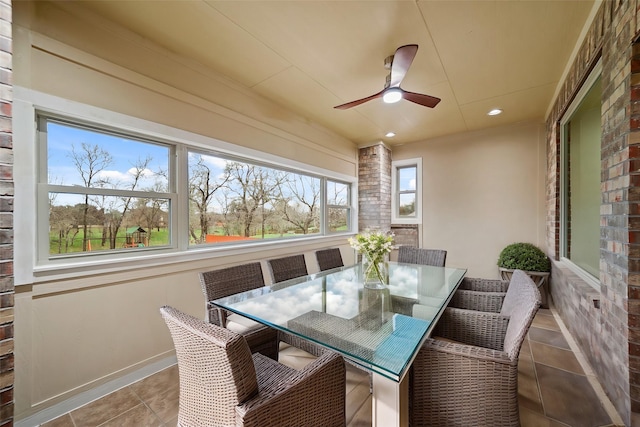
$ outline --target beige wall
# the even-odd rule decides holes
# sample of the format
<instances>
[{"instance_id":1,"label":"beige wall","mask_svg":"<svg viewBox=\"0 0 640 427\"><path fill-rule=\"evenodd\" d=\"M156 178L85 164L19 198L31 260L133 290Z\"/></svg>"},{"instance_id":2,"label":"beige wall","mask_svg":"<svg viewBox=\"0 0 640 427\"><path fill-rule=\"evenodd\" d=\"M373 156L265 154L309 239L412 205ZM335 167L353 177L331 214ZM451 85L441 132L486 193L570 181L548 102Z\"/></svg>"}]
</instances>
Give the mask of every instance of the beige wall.
<instances>
[{"instance_id":1,"label":"beige wall","mask_svg":"<svg viewBox=\"0 0 640 427\"><path fill-rule=\"evenodd\" d=\"M66 4L67 11L52 4L16 2L14 10L15 85L228 142L354 177L357 170L357 149L351 142L276 106L199 66L177 57L110 25L76 13L78 5ZM322 247L341 246L346 263L353 259L345 237L332 237L259 249L211 253L211 257L191 259L183 255L153 266L130 267L122 271L94 274L89 270L71 277L40 274L34 283L17 283L15 338L16 346L15 415L18 420L89 389L171 355L173 347L167 330L159 315L158 308L166 303L197 316L204 316L204 300L197 277L200 271L295 253L306 253L309 271L318 271L313 251ZM34 191L16 178L16 197L24 201ZM22 215L16 207L16 216Z\"/></svg>"},{"instance_id":2,"label":"beige wall","mask_svg":"<svg viewBox=\"0 0 640 427\"><path fill-rule=\"evenodd\" d=\"M522 124L515 126L498 128L404 145L393 149L393 160L422 157L422 204L423 208L422 225L422 247L447 249L447 266L468 267L467 277L498 278L497 258L503 247L510 243L518 241L530 242L544 248L544 173L545 163L544 126L540 124Z\"/></svg>"},{"instance_id":3,"label":"beige wall","mask_svg":"<svg viewBox=\"0 0 640 427\"><path fill-rule=\"evenodd\" d=\"M82 13L74 3L62 4L15 2L14 7L14 80L15 85L169 126L351 176L357 173L357 149L352 143L323 128L274 105L206 69L153 46L131 34ZM204 305L197 272L292 253L306 253L310 272L317 271L313 251L320 247L340 246L346 262L352 262L352 254L344 238L329 238L311 242L225 254L214 254L208 259L190 260L102 274L85 273L72 277L42 278L33 283L18 283L16 301L16 403L15 412L17 420L172 354L172 343L157 310L166 303L202 317ZM538 125L525 125L404 145L393 150L394 159L423 157L423 246L448 249L448 265L468 267L470 276L497 277L495 262L500 248L513 241L542 242L543 207L542 202L544 148ZM16 198L31 192L16 178Z\"/></svg>"}]
</instances>

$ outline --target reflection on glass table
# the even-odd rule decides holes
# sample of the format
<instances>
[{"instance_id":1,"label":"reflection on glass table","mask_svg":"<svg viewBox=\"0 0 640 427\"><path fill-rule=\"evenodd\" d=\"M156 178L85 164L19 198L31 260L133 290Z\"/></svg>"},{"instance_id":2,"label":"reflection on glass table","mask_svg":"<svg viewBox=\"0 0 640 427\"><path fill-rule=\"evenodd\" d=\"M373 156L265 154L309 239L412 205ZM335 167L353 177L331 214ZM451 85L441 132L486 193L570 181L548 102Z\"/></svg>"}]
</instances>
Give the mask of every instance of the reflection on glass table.
<instances>
[{"instance_id":1,"label":"reflection on glass table","mask_svg":"<svg viewBox=\"0 0 640 427\"><path fill-rule=\"evenodd\" d=\"M389 285L380 289L373 289L363 286L361 265L357 265L330 270L298 278L212 301L213 304L288 333L294 334L337 352L373 372L372 427L403 427L408 425L408 381L406 375L418 351L433 329L438 319L464 277L466 269L426 266L413 264L389 263Z\"/></svg>"},{"instance_id":2,"label":"reflection on glass table","mask_svg":"<svg viewBox=\"0 0 640 427\"><path fill-rule=\"evenodd\" d=\"M409 264L389 263L389 286L379 290L366 288L362 284L362 274L360 265L344 267L294 279L213 301L214 304L286 332L290 332L339 352L365 367L396 381L402 378L420 346L429 335L441 313L460 283L466 270Z\"/></svg>"}]
</instances>

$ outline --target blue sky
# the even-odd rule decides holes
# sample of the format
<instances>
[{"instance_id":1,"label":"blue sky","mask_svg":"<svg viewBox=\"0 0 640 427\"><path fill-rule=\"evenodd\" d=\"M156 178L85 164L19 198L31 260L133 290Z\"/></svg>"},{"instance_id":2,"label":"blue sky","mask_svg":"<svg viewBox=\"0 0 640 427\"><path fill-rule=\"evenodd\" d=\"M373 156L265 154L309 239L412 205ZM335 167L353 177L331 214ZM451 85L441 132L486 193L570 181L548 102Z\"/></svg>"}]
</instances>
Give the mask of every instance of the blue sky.
<instances>
[{"instance_id":1,"label":"blue sky","mask_svg":"<svg viewBox=\"0 0 640 427\"><path fill-rule=\"evenodd\" d=\"M416 182L415 177L416 171L415 167L409 167L405 168L399 168L399 182L400 186L399 188L401 191L406 190L416 190Z\"/></svg>"},{"instance_id":2,"label":"blue sky","mask_svg":"<svg viewBox=\"0 0 640 427\"><path fill-rule=\"evenodd\" d=\"M158 144L146 143L120 136L49 121L47 125L48 171L49 184L69 186L86 186L72 158L74 150L79 155L83 155L82 144L85 143L92 147L96 145L111 155L111 161L97 174L97 179L108 180L107 188L131 189L135 171L135 164L139 159L152 158L144 174L144 178L137 183L136 190L150 189L159 180L166 185L166 180L155 173L159 170L168 170L170 148ZM210 155L202 155L204 162L210 169L215 180L219 181L229 160ZM56 205L77 204L79 198L60 193L55 199ZM346 204L346 185L337 184L338 190L343 190L337 195L338 199L329 203ZM305 176L305 199L312 193L308 186L310 182L315 181L316 191L319 191L317 179ZM335 194L335 186L329 186L330 198ZM199 154L190 153L190 162ZM211 200L217 209L221 208L215 200ZM302 189L299 182L295 185ZM292 204L298 203L293 199ZM284 191L288 192L285 186Z\"/></svg>"},{"instance_id":3,"label":"blue sky","mask_svg":"<svg viewBox=\"0 0 640 427\"><path fill-rule=\"evenodd\" d=\"M108 179L115 186L122 188L129 188L133 179L132 171L138 159L144 159L149 155L152 159L138 188L142 189L151 185L158 179L154 172L160 169L168 170L169 148L160 145L148 144L121 137L64 125L53 122L49 122L47 127L49 180L49 184L66 185L85 185L72 157L72 149L81 154L83 142L91 146L97 145L111 155L112 161L99 174L99 178Z\"/></svg>"}]
</instances>

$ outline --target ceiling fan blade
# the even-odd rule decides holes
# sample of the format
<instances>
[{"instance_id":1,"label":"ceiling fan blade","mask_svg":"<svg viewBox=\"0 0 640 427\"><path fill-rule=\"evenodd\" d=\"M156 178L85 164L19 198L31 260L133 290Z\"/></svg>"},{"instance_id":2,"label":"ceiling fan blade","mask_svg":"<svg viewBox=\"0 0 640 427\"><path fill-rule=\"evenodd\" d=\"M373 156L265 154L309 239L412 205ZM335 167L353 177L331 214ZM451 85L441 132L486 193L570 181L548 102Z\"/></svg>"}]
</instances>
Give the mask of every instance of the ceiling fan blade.
<instances>
[{"instance_id":1,"label":"ceiling fan blade","mask_svg":"<svg viewBox=\"0 0 640 427\"><path fill-rule=\"evenodd\" d=\"M391 65L390 80L389 87L397 87L399 86L412 63L418 49L418 45L414 44L399 47L394 54Z\"/></svg>"},{"instance_id":2,"label":"ceiling fan blade","mask_svg":"<svg viewBox=\"0 0 640 427\"><path fill-rule=\"evenodd\" d=\"M346 109L354 107L364 103L371 100L381 97L384 91L384 90L377 93L375 94L365 98L354 101L339 105L334 107L336 109Z\"/></svg>"},{"instance_id":3,"label":"ceiling fan blade","mask_svg":"<svg viewBox=\"0 0 640 427\"><path fill-rule=\"evenodd\" d=\"M436 106L442 99L435 97L423 94L411 92L403 90L403 98L414 103L424 106L432 108Z\"/></svg>"}]
</instances>

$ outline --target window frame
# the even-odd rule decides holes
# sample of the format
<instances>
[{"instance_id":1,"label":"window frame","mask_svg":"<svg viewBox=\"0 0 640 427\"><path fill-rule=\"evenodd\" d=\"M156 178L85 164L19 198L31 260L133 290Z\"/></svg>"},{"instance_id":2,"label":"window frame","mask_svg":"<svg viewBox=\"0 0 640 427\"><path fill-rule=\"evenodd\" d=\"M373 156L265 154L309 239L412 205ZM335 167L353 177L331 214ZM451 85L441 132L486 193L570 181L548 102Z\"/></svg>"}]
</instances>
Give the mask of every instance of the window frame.
<instances>
[{"instance_id":1,"label":"window frame","mask_svg":"<svg viewBox=\"0 0 640 427\"><path fill-rule=\"evenodd\" d=\"M357 177L333 171L177 128L51 95L19 86L14 86L14 139L23 141L14 151L15 168L14 179L21 184L15 196L14 210L19 213L14 220L15 234L21 236L14 244L15 271L14 276L17 285L34 283L62 278L90 276L160 265L224 256L245 255L249 253L262 253L268 247L275 250L295 246L303 247L330 240L343 235L352 235L357 229L357 215L351 215L348 232L321 233L313 236L239 243L232 245L205 245L188 247L188 229L187 152L191 149L209 154L224 156L270 167L347 183L350 187L351 213L357 211L352 201L357 200ZM170 247L149 248L143 251L111 251L107 253L49 259L49 242L44 243L39 230L48 230L48 195L44 204L42 194L48 194L49 185L40 183L41 154L36 121L39 114L64 119L71 123L115 131L128 137L175 146L169 165L173 168L173 183L175 191L171 215L172 238Z\"/></svg>"},{"instance_id":2,"label":"window frame","mask_svg":"<svg viewBox=\"0 0 640 427\"><path fill-rule=\"evenodd\" d=\"M391 182L392 194L391 201L392 215L391 224L422 224L422 158L410 158L412 159L396 160L392 161L392 171ZM399 212L400 204L399 199L401 194L406 194L406 191L400 192L399 187L400 183L398 177L399 170L408 167L416 167L416 187L414 191L415 195L415 217L401 216Z\"/></svg>"},{"instance_id":3,"label":"window frame","mask_svg":"<svg viewBox=\"0 0 640 427\"><path fill-rule=\"evenodd\" d=\"M353 185L348 192L347 197L346 204L342 205L328 203L328 187L330 181L337 184L344 184L348 186L349 183L341 180L325 177L321 186L321 197L325 202L323 210L323 225L327 235L344 233L345 232L331 231L329 222L330 218L329 211L332 209L337 209L346 210L347 220L347 224L353 224L352 214L353 194ZM351 233L353 229L347 232Z\"/></svg>"},{"instance_id":4,"label":"window frame","mask_svg":"<svg viewBox=\"0 0 640 427\"><path fill-rule=\"evenodd\" d=\"M566 127L576 111L597 80L602 74L602 59L599 59L585 80L574 98L562 116L559 121L560 147L560 170L559 174L560 186L560 199L559 232L560 236L559 245L559 258L561 263L592 287L598 291L601 285L599 278L594 276L582 268L566 257L567 251L568 233L567 226L569 205L568 192L569 192L567 179L568 167L568 143L566 133Z\"/></svg>"},{"instance_id":5,"label":"window frame","mask_svg":"<svg viewBox=\"0 0 640 427\"><path fill-rule=\"evenodd\" d=\"M37 209L39 218L36 236L38 259L43 264L54 263L59 259L77 259L83 257L112 257L116 252L125 257L139 256L140 251L175 250L177 245L173 231L176 225L176 215L172 212L178 201L175 175L175 144L168 143L140 135L122 132L112 128L103 126L99 127L85 121L75 120L57 115L36 110L36 122L39 156L37 203ZM166 199L169 203L169 212L170 240L168 245L135 249L117 249L81 254L73 253L51 256L49 248L50 240L44 237L47 233L44 227L44 219L40 220L40 216L48 218L49 196L51 192L82 195L146 198ZM167 165L170 172L167 182L168 192L148 192L150 191L94 187L89 188L72 185L52 184L48 182L48 162L42 160L48 158L47 132L41 130L47 122L55 123L66 126L128 139L168 148ZM49 229L49 220L46 224Z\"/></svg>"},{"instance_id":6,"label":"window frame","mask_svg":"<svg viewBox=\"0 0 640 427\"><path fill-rule=\"evenodd\" d=\"M190 153L214 157L227 161L232 162L244 163L252 166L268 168L282 172L295 174L319 180L320 195L321 203L319 209L321 217L319 222L323 229L318 233L311 235L301 235L293 239L297 239L324 236L340 233L352 233L352 231L342 232L330 232L328 228L327 218L328 206L326 195L327 181L341 182L350 185L349 183L330 178L326 176L299 170L290 167L278 166L259 160L250 159L233 154L228 154L211 149L207 150L203 150L199 148L186 147L187 155L187 175L189 175L188 157ZM216 247L223 245L227 246L235 244L226 243L192 244L187 241L189 249L205 246ZM272 238L259 240L262 242L291 241L292 237L285 237L281 238ZM245 245L250 244L249 242L238 242L237 245ZM349 197L353 191L353 187L351 187ZM351 228L353 231L353 226L351 223Z\"/></svg>"}]
</instances>

